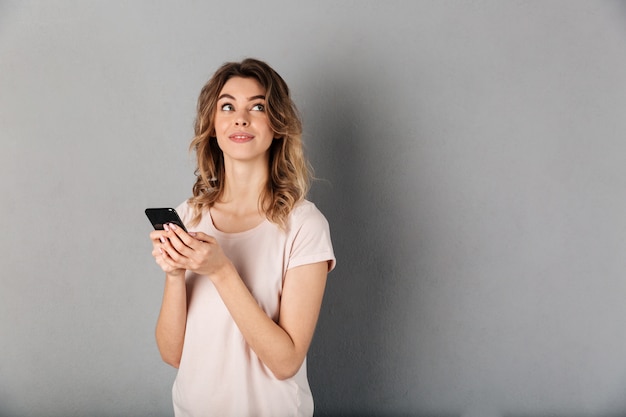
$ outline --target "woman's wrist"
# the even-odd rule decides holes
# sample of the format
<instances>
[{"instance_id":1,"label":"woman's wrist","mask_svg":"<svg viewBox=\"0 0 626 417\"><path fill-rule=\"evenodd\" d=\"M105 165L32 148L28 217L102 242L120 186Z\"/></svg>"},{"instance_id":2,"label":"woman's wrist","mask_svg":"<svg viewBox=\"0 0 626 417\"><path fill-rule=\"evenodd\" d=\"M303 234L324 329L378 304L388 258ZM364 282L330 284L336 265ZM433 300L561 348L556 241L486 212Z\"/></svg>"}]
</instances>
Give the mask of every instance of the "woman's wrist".
<instances>
[{"instance_id":1,"label":"woman's wrist","mask_svg":"<svg viewBox=\"0 0 626 417\"><path fill-rule=\"evenodd\" d=\"M183 269L177 269L179 270L170 271L166 272L166 280L170 281L174 280L175 281L186 278L185 277L185 272L187 272Z\"/></svg>"},{"instance_id":2,"label":"woman's wrist","mask_svg":"<svg viewBox=\"0 0 626 417\"><path fill-rule=\"evenodd\" d=\"M216 285L218 285L238 275L238 274L234 266L230 261L231 260L226 260L214 273L209 276L210 280Z\"/></svg>"}]
</instances>

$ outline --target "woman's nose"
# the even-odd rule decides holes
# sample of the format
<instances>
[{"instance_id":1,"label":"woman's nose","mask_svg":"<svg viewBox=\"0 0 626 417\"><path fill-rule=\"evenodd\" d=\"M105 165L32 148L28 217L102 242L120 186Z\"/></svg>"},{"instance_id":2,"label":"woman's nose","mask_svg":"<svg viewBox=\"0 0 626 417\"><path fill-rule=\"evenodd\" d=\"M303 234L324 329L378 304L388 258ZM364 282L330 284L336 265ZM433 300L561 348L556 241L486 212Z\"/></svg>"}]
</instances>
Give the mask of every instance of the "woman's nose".
<instances>
[{"instance_id":1,"label":"woman's nose","mask_svg":"<svg viewBox=\"0 0 626 417\"><path fill-rule=\"evenodd\" d=\"M235 125L238 126L248 126L249 122L245 114L244 113L240 113L236 116L235 121Z\"/></svg>"}]
</instances>

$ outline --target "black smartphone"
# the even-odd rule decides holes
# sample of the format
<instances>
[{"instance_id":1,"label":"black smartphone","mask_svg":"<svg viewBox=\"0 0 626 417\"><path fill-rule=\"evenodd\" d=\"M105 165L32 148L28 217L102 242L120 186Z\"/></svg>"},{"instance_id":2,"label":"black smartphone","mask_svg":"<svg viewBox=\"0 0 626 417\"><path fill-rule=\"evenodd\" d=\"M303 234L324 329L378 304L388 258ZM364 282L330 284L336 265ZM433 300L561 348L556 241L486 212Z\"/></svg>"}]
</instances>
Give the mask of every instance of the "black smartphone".
<instances>
[{"instance_id":1,"label":"black smartphone","mask_svg":"<svg viewBox=\"0 0 626 417\"><path fill-rule=\"evenodd\" d=\"M187 230L184 225L177 212L172 208L146 208L145 213L156 230L164 230L164 224L172 223L180 227L187 232Z\"/></svg>"}]
</instances>

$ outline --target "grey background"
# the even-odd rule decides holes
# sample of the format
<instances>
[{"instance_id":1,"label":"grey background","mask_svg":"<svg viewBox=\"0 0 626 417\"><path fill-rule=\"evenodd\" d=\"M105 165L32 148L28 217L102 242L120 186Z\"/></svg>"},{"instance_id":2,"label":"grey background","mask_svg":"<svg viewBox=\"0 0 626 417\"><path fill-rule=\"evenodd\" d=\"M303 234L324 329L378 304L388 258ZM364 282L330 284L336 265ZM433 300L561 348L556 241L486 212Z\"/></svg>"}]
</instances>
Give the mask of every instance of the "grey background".
<instances>
[{"instance_id":1,"label":"grey background","mask_svg":"<svg viewBox=\"0 0 626 417\"><path fill-rule=\"evenodd\" d=\"M188 151L197 93L220 63L252 56L267 60L288 82L304 118L306 147L318 178L310 196L330 219L338 265L330 280L316 336L308 359L318 415L437 416L626 416L626 140L626 4L612 1L386 1L244 2L158 1L5 1L0 1L0 221L0 416L171 416L170 388L175 372L161 363L152 337L164 280L151 257L144 207L177 205L191 193L194 162Z\"/></svg>"}]
</instances>

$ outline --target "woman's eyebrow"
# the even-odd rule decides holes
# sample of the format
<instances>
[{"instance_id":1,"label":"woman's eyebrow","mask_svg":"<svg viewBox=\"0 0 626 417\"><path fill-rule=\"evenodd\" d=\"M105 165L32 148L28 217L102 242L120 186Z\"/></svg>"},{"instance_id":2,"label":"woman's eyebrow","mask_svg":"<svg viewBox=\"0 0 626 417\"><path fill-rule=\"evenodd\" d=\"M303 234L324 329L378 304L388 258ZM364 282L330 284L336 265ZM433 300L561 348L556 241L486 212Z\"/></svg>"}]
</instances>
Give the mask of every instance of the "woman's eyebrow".
<instances>
[{"instance_id":1,"label":"woman's eyebrow","mask_svg":"<svg viewBox=\"0 0 626 417\"><path fill-rule=\"evenodd\" d=\"M224 98L232 100L237 100L231 95L226 93L221 95L218 98L218 100L224 99ZM265 100L265 95L254 95L256 96L249 97L248 100L249 101L258 100L256 99L261 99Z\"/></svg>"}]
</instances>

